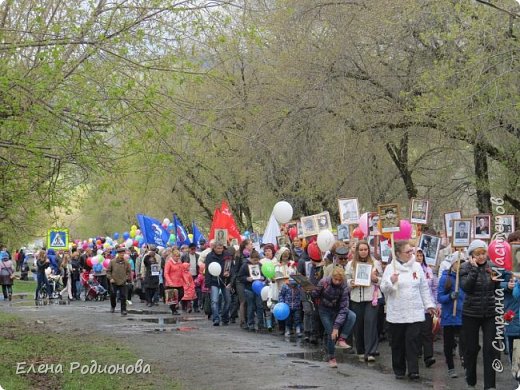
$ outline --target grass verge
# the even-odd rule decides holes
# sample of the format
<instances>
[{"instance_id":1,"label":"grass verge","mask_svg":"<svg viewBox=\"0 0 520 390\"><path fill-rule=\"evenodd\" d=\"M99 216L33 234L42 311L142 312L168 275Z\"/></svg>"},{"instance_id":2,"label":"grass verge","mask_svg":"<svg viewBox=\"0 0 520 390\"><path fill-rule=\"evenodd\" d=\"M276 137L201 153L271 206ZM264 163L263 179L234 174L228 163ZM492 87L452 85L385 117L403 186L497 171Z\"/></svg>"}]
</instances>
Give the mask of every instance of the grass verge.
<instances>
[{"instance_id":1,"label":"grass verge","mask_svg":"<svg viewBox=\"0 0 520 390\"><path fill-rule=\"evenodd\" d=\"M18 280L14 280L13 289L13 293L26 293L34 295L36 289L37 283L33 280L26 281Z\"/></svg>"},{"instance_id":2,"label":"grass verge","mask_svg":"<svg viewBox=\"0 0 520 390\"><path fill-rule=\"evenodd\" d=\"M151 373L119 373L111 374L105 373L81 374L81 366L91 366L94 359L97 367L101 367L113 365L135 366L139 358L125 346L106 338L95 335L89 335L87 340L83 340L67 331L60 333L54 333L43 325L30 325L25 323L19 317L2 313L0 320L0 367L0 386L7 390L37 389L42 390L67 389L131 389L135 388L144 389L180 389L179 385L173 382L150 364ZM17 374L17 363L25 362L22 373ZM79 362L80 368L71 370L72 362ZM38 373L38 367L46 367L46 373ZM36 372L27 372L32 364ZM61 364L63 373L56 372ZM143 362L143 367L150 362Z\"/></svg>"}]
</instances>

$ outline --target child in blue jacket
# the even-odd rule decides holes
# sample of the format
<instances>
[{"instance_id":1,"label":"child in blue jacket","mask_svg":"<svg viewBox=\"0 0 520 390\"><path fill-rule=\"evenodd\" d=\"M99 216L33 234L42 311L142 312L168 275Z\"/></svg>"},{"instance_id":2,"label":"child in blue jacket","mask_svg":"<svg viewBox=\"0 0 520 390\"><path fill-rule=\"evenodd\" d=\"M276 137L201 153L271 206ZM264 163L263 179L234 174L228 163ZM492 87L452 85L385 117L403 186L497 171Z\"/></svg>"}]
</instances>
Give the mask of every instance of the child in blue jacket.
<instances>
[{"instance_id":1,"label":"child in blue jacket","mask_svg":"<svg viewBox=\"0 0 520 390\"><path fill-rule=\"evenodd\" d=\"M458 291L455 291L457 267L457 256L452 256L452 266L443 272L438 285L437 300L441 305L442 314L441 315L441 326L443 327L444 343L444 351L447 367L448 365L448 375L452 378L457 378L457 374L454 365L453 353L456 346L455 336L459 334L459 354L462 365L464 366L464 361L463 357L465 348L463 338L460 334L462 323L462 310L464 298L464 291L459 287ZM456 313L454 317L453 310L455 300L457 302ZM464 260L461 258L460 266Z\"/></svg>"},{"instance_id":2,"label":"child in blue jacket","mask_svg":"<svg viewBox=\"0 0 520 390\"><path fill-rule=\"evenodd\" d=\"M285 336L290 336L292 329L293 323L296 329L296 333L297 337L301 337L301 320L302 298L304 297L304 293L302 289L297 285L296 280L290 279L288 283L283 285L279 294L279 302L285 303L289 305L290 311L289 316L285 322L286 325L285 330Z\"/></svg>"}]
</instances>

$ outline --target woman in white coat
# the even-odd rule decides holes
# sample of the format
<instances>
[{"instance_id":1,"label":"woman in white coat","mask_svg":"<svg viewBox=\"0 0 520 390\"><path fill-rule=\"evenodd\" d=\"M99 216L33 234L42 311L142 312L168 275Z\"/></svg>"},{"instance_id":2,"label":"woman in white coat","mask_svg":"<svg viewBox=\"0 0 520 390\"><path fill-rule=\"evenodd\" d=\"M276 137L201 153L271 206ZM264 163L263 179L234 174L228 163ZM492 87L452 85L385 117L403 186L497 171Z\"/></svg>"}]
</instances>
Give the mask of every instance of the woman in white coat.
<instances>
[{"instance_id":1,"label":"woman in white coat","mask_svg":"<svg viewBox=\"0 0 520 390\"><path fill-rule=\"evenodd\" d=\"M385 297L387 307L386 316L391 336L392 362L393 371L397 379L404 379L407 367L409 379L415 380L419 379L418 357L419 353L419 337L422 323L425 319L425 311L429 311L432 316L435 312L435 307L427 280L421 265L415 261L412 248L407 241L396 241L395 246L396 258L386 268L381 283L381 289Z\"/></svg>"}]
</instances>

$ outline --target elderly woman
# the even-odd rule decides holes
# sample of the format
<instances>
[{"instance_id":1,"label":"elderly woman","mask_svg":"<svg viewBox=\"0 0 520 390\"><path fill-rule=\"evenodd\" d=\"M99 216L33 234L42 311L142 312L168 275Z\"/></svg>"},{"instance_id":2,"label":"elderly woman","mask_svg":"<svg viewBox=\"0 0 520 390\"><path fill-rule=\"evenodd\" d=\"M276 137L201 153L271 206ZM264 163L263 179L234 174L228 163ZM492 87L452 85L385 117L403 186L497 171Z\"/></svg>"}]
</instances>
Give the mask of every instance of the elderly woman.
<instances>
[{"instance_id":1,"label":"elderly woman","mask_svg":"<svg viewBox=\"0 0 520 390\"><path fill-rule=\"evenodd\" d=\"M477 382L476 371L478 352L480 348L479 341L479 331L482 327L484 373L484 389L490 389L495 388L496 375L493 366L493 361L498 356L492 344L496 335L495 314L495 289L500 288L500 282L498 277L494 275L493 267L495 267L488 259L487 246L486 242L477 239L472 241L468 249L470 260L462 265L460 269L460 279L461 287L465 293L462 315L462 332L465 338L465 344L466 348L465 355L466 381L469 388L474 388Z\"/></svg>"},{"instance_id":2,"label":"elderly woman","mask_svg":"<svg viewBox=\"0 0 520 390\"><path fill-rule=\"evenodd\" d=\"M354 312L348 309L349 303L349 290L345 275L344 269L340 267L336 267L332 272L331 277L322 278L318 283L317 288L311 292L312 297L318 301L318 312L324 328L324 332L326 336L326 346L328 354L328 363L331 368L337 368L337 363L335 357L335 343L339 336L347 339L353 328L356 320L356 316ZM341 344L340 347L345 347Z\"/></svg>"},{"instance_id":3,"label":"elderly woman","mask_svg":"<svg viewBox=\"0 0 520 390\"><path fill-rule=\"evenodd\" d=\"M2 285L2 289L4 300L12 301L12 290L14 270L14 266L12 261L10 260L9 255L6 251L0 251L0 284Z\"/></svg>"},{"instance_id":4,"label":"elderly woman","mask_svg":"<svg viewBox=\"0 0 520 390\"><path fill-rule=\"evenodd\" d=\"M419 338L422 324L425 320L425 310L433 316L435 312L435 306L425 274L421 265L415 261L413 254L414 250L407 241L397 241L395 245L396 259L385 269L381 283L381 289L386 298L387 310L387 319L391 336L392 366L396 379L404 379L407 367L409 379L415 380L419 379L418 357L419 353Z\"/></svg>"}]
</instances>

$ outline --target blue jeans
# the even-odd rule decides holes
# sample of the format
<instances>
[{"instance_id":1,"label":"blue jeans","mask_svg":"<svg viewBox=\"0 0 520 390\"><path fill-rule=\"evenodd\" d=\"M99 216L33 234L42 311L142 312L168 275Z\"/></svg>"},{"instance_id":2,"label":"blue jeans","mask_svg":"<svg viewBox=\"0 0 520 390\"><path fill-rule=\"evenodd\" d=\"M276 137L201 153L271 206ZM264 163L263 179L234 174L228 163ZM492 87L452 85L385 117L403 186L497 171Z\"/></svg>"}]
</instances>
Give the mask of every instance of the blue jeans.
<instances>
[{"instance_id":1,"label":"blue jeans","mask_svg":"<svg viewBox=\"0 0 520 390\"><path fill-rule=\"evenodd\" d=\"M335 319L338 313L336 310L327 308L322 306L319 306L318 310L320 318L324 328L325 336L326 334L327 351L330 359L335 357L335 341L331 340L331 335ZM351 333L356 321L356 314L351 310L349 310L346 319L344 323L339 330L339 336L343 337L344 339L348 338Z\"/></svg>"},{"instance_id":2,"label":"blue jeans","mask_svg":"<svg viewBox=\"0 0 520 390\"><path fill-rule=\"evenodd\" d=\"M257 316L258 326L259 329L264 327L263 308L263 303L261 297L256 294L251 290L245 289L244 291L246 300L247 308L247 324L250 329L254 329L255 322L254 317L255 311Z\"/></svg>"},{"instance_id":3,"label":"blue jeans","mask_svg":"<svg viewBox=\"0 0 520 390\"><path fill-rule=\"evenodd\" d=\"M224 287L211 286L211 299L212 315L213 323L219 323L222 316L222 323L229 323L229 315L230 303L231 299L230 290ZM220 292L222 295L222 299L223 303L221 312L220 302Z\"/></svg>"},{"instance_id":4,"label":"blue jeans","mask_svg":"<svg viewBox=\"0 0 520 390\"><path fill-rule=\"evenodd\" d=\"M39 299L39 292L42 286L44 285L46 286L47 296L49 298L51 294L51 290L47 277L45 273L38 273L37 276L37 286L35 294L35 299Z\"/></svg>"}]
</instances>

